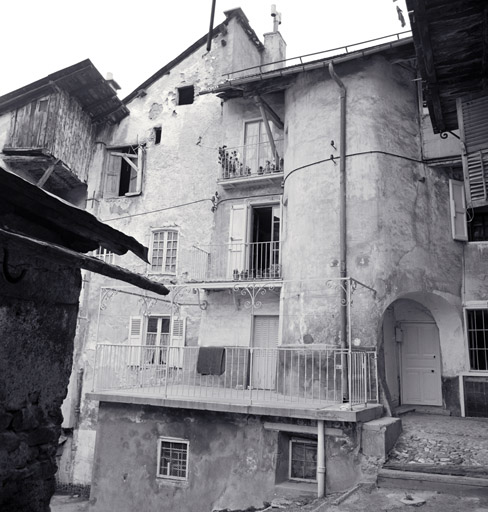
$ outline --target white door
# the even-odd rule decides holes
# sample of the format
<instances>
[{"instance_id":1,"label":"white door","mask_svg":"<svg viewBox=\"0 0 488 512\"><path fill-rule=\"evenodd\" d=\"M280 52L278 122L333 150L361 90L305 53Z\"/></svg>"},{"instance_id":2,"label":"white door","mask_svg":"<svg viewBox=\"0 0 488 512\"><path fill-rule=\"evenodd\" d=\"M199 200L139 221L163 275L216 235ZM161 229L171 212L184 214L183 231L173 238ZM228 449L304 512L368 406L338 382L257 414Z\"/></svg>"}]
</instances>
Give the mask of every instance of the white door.
<instances>
[{"instance_id":1,"label":"white door","mask_svg":"<svg viewBox=\"0 0 488 512\"><path fill-rule=\"evenodd\" d=\"M279 316L255 316L254 320L252 374L251 386L254 388L265 389L274 389L276 378L277 355Z\"/></svg>"},{"instance_id":2,"label":"white door","mask_svg":"<svg viewBox=\"0 0 488 512\"><path fill-rule=\"evenodd\" d=\"M442 402L441 379L440 349L438 328L435 323L402 323L401 327L403 335L401 362L402 404L441 406Z\"/></svg>"}]
</instances>

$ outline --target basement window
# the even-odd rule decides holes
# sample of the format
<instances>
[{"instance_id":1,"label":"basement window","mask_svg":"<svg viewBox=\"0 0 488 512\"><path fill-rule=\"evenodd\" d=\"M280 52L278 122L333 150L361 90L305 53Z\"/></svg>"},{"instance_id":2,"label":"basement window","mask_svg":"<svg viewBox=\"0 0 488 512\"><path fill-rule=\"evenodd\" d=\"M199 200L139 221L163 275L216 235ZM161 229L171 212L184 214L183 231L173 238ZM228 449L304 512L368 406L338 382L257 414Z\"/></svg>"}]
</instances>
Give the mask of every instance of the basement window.
<instances>
[{"instance_id":1,"label":"basement window","mask_svg":"<svg viewBox=\"0 0 488 512\"><path fill-rule=\"evenodd\" d=\"M124 146L126 147L110 148L109 153L105 184L104 197L118 197L136 195L141 194L144 156L144 148L141 146Z\"/></svg>"},{"instance_id":2,"label":"basement window","mask_svg":"<svg viewBox=\"0 0 488 512\"><path fill-rule=\"evenodd\" d=\"M178 88L178 105L186 105L193 104L194 102L194 87L192 84L191 86L187 86Z\"/></svg>"},{"instance_id":3,"label":"basement window","mask_svg":"<svg viewBox=\"0 0 488 512\"><path fill-rule=\"evenodd\" d=\"M466 321L470 366L471 370L486 371L488 370L488 309L466 309Z\"/></svg>"},{"instance_id":4,"label":"basement window","mask_svg":"<svg viewBox=\"0 0 488 512\"><path fill-rule=\"evenodd\" d=\"M298 481L315 482L316 480L317 464L317 442L312 440L300 438L291 438L289 444L289 479Z\"/></svg>"},{"instance_id":5,"label":"basement window","mask_svg":"<svg viewBox=\"0 0 488 512\"><path fill-rule=\"evenodd\" d=\"M161 478L176 480L188 480L188 466L189 442L181 439L167 438L160 438L158 441L158 455L157 476Z\"/></svg>"}]
</instances>

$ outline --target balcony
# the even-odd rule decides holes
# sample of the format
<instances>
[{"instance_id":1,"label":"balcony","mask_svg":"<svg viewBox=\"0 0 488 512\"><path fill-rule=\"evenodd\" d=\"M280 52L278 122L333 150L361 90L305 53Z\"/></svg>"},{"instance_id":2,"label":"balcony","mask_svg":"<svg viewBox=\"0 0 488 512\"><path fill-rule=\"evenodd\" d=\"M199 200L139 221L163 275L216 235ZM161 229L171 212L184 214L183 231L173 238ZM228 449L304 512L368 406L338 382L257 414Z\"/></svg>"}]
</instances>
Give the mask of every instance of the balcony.
<instances>
[{"instance_id":1,"label":"balcony","mask_svg":"<svg viewBox=\"0 0 488 512\"><path fill-rule=\"evenodd\" d=\"M188 279L192 282L220 282L257 281L279 280L282 276L280 257L281 242L230 243L220 245L194 246L190 252L190 267L188 273Z\"/></svg>"},{"instance_id":2,"label":"balcony","mask_svg":"<svg viewBox=\"0 0 488 512\"><path fill-rule=\"evenodd\" d=\"M349 351L326 345L291 347L284 346L270 349L242 347L204 347L132 346L121 344L101 344L97 346L94 378L94 392L101 401L112 395L117 395L121 401L159 403L171 406L238 411L244 407L265 408L267 414L273 414L272 409L281 411L291 409L302 413L307 410L320 410L351 411L355 408L363 409L378 403L378 391L376 354L374 350Z\"/></svg>"},{"instance_id":3,"label":"balcony","mask_svg":"<svg viewBox=\"0 0 488 512\"><path fill-rule=\"evenodd\" d=\"M219 153L220 175L218 182L224 188L235 188L244 185L257 184L280 184L283 178L283 172L284 160L278 155L283 155L283 140L275 140L276 154L274 155L269 142L263 142L255 144L248 144L244 146L234 147L223 146L219 148Z\"/></svg>"}]
</instances>

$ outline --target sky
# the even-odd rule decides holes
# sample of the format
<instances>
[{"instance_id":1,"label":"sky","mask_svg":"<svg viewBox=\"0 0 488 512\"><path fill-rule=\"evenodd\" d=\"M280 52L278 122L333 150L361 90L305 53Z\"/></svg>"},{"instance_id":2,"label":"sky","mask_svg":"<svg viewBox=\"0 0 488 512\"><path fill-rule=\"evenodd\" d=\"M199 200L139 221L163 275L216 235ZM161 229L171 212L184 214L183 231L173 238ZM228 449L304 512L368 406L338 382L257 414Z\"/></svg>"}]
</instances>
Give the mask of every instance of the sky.
<instances>
[{"instance_id":1,"label":"sky","mask_svg":"<svg viewBox=\"0 0 488 512\"><path fill-rule=\"evenodd\" d=\"M212 0L76 0L4 0L2 7L3 20L0 41L2 49L2 75L0 79L0 96L64 68L89 58L104 77L110 71L121 87L119 97L124 98L155 72L208 32ZM351 44L404 31L410 29L405 0L274 0L277 11L282 13L281 33L287 44L287 57L294 57ZM225 19L223 12L236 7L241 7L261 41L263 34L272 30L271 1L255 0L216 0L215 26ZM397 6L401 7L407 25L403 28L398 18Z\"/></svg>"}]
</instances>

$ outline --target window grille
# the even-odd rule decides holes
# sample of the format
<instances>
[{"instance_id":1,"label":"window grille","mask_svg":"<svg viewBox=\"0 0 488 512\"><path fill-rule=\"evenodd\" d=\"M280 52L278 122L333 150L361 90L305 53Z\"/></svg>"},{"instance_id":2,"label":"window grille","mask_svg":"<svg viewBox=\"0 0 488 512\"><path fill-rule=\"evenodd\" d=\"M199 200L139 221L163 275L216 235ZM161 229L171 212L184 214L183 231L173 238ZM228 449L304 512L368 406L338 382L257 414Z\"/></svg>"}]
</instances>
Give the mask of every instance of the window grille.
<instances>
[{"instance_id":1,"label":"window grille","mask_svg":"<svg viewBox=\"0 0 488 512\"><path fill-rule=\"evenodd\" d=\"M469 353L470 365L471 369L484 371L488 370L488 309L472 309L466 311L467 319L467 332Z\"/></svg>"},{"instance_id":2,"label":"window grille","mask_svg":"<svg viewBox=\"0 0 488 512\"><path fill-rule=\"evenodd\" d=\"M316 460L317 450L317 442L312 440L292 438L290 442L289 469L289 476L290 480L309 481L316 481L317 464Z\"/></svg>"},{"instance_id":3,"label":"window grille","mask_svg":"<svg viewBox=\"0 0 488 512\"><path fill-rule=\"evenodd\" d=\"M188 464L189 442L184 440L165 438L160 438L158 445L158 461L157 476L163 478L182 480L188 480Z\"/></svg>"},{"instance_id":4,"label":"window grille","mask_svg":"<svg viewBox=\"0 0 488 512\"><path fill-rule=\"evenodd\" d=\"M99 259L107 263L112 264L114 263L114 253L100 246L95 252L94 256Z\"/></svg>"}]
</instances>

